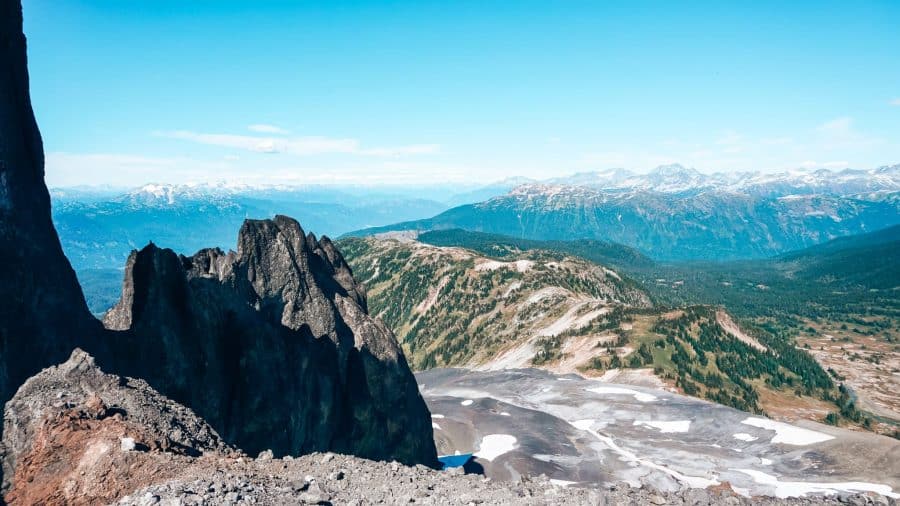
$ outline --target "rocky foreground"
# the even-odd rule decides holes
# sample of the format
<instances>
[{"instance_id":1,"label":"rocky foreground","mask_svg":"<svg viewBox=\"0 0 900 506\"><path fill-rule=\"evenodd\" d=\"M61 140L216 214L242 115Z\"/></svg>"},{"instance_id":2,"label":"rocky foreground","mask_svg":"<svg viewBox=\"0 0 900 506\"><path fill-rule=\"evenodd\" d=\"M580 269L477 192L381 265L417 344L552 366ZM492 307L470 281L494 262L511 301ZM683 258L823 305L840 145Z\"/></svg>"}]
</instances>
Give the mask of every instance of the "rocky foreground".
<instances>
[{"instance_id":1,"label":"rocky foreground","mask_svg":"<svg viewBox=\"0 0 900 506\"><path fill-rule=\"evenodd\" d=\"M852 495L814 499L747 498L736 496L727 484L709 489L694 489L666 493L620 485L604 489L559 486L543 476L501 483L479 475L464 475L461 468L440 472L422 465L412 466L328 453L314 453L299 457L274 458L269 450L254 458L223 442L216 432L193 411L160 395L144 381L103 373L89 354L77 349L66 363L48 368L26 382L7 405L4 415L4 435L0 452L5 473L4 493L7 504L121 504L125 505L274 504L561 504L794 504L851 502L855 504L896 504L890 500L876 495Z\"/></svg>"},{"instance_id":2,"label":"rocky foreground","mask_svg":"<svg viewBox=\"0 0 900 506\"><path fill-rule=\"evenodd\" d=\"M376 504L575 504L608 505L632 504L651 505L676 504L699 505L722 504L726 505L839 504L896 504L896 502L880 496L849 495L838 497L807 499L747 498L736 496L726 487L715 489L694 489L666 493L631 487L623 483L610 489L593 489L557 486L544 477L524 478L516 482L495 482L478 475L465 475L451 471L435 471L422 466L408 467L395 463L378 462L327 453L309 455L294 459L267 460L265 456L255 460L235 459L209 464L207 476L183 478L146 487L122 498L117 504L129 505L269 504L282 505L331 503L353 505Z\"/></svg>"}]
</instances>

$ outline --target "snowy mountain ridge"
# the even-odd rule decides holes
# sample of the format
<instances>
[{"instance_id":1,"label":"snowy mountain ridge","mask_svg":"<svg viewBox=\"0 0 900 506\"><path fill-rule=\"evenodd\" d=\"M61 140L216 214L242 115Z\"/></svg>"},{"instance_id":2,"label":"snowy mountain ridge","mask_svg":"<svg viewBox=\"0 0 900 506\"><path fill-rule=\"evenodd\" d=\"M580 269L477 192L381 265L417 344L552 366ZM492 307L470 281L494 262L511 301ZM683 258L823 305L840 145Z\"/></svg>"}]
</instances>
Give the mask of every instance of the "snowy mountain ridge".
<instances>
[{"instance_id":1,"label":"snowy mountain ridge","mask_svg":"<svg viewBox=\"0 0 900 506\"><path fill-rule=\"evenodd\" d=\"M843 195L869 192L900 191L900 163L868 170L852 169L835 170L825 169L800 169L770 173L760 171L704 174L694 169L677 164L659 166L646 174L638 174L626 169L617 169L578 173L571 176L547 179L541 183L554 185L581 186L610 191L648 191L673 194L684 193L695 193L712 190L761 196L773 196L794 193L821 193Z\"/></svg>"}]
</instances>

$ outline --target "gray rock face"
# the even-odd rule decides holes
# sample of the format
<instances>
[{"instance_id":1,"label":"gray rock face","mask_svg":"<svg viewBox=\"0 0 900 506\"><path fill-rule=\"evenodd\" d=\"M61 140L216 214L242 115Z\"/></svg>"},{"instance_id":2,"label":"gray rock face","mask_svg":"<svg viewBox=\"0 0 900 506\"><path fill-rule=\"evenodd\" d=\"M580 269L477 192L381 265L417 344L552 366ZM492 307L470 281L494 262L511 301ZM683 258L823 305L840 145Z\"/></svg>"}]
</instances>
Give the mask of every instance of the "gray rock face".
<instances>
[{"instance_id":1,"label":"gray rock face","mask_svg":"<svg viewBox=\"0 0 900 506\"><path fill-rule=\"evenodd\" d=\"M0 267L0 403L8 400L23 381L48 365L64 361L75 346L91 344L101 327L90 315L74 272L64 255L51 220L49 195L44 182L44 160L41 137L31 108L26 60L26 42L23 34L21 4L16 1L2 1L0 5Z\"/></svg>"},{"instance_id":2,"label":"gray rock face","mask_svg":"<svg viewBox=\"0 0 900 506\"><path fill-rule=\"evenodd\" d=\"M270 448L277 455L295 455L318 450L332 450L371 458L437 465L429 414L395 337L381 322L367 315L364 289L354 281L349 267L329 239L306 235L297 221L279 215L273 220L247 220L240 231L237 253L207 248L188 258L151 245L129 256L122 299L103 319L107 328L121 331L112 338L124 346L116 358L118 369L143 378L170 397L193 408L227 439L252 455Z\"/></svg>"}]
</instances>

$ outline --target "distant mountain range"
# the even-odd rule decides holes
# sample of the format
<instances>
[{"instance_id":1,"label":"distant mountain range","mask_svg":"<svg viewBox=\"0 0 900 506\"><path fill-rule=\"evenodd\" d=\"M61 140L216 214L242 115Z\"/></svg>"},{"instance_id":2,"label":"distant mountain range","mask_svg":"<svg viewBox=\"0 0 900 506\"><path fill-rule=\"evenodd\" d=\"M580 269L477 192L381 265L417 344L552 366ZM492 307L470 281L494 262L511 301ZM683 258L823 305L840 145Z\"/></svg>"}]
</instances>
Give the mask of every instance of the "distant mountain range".
<instances>
[{"instance_id":1,"label":"distant mountain range","mask_svg":"<svg viewBox=\"0 0 900 506\"><path fill-rule=\"evenodd\" d=\"M629 245L656 260L756 258L807 247L840 236L874 230L900 222L900 164L869 170L801 170L777 174L745 173L706 175L679 165L668 165L641 175L622 169L581 173L542 181L518 177L483 185L408 187L254 185L242 184L150 184L128 190L106 187L52 188L53 216L65 250L77 271L121 267L129 251L153 241L187 254L210 244L229 249L234 231L244 219L270 217L278 213L295 216L316 233L337 236L344 234L362 235L393 230L436 230L458 228L540 240L590 239Z\"/></svg>"},{"instance_id":2,"label":"distant mountain range","mask_svg":"<svg viewBox=\"0 0 900 506\"><path fill-rule=\"evenodd\" d=\"M823 170L767 175L760 174L706 175L677 165L661 167L646 175L636 176L625 171L582 174L559 180L556 184L535 183L518 186L506 194L479 203L455 207L431 218L357 231L350 235L368 235L393 231L419 231L461 229L506 235L518 238L545 240L593 239L625 244L657 260L721 260L767 257L811 246L842 236L867 232L900 223L900 165L865 171L846 170L838 172Z\"/></svg>"},{"instance_id":3,"label":"distant mountain range","mask_svg":"<svg viewBox=\"0 0 900 506\"><path fill-rule=\"evenodd\" d=\"M130 250L141 248L151 241L188 255L210 245L226 249L234 248L234 233L246 218L265 218L280 214L296 216L311 230L321 235L337 235L362 227L387 224L436 214L448 208L447 204L410 195L374 192L359 195L349 190L313 187L218 185L171 185L150 184L126 192L104 189L81 188L52 190L53 218L66 254L77 271L88 269L122 268Z\"/></svg>"},{"instance_id":4,"label":"distant mountain range","mask_svg":"<svg viewBox=\"0 0 900 506\"><path fill-rule=\"evenodd\" d=\"M792 194L850 195L855 194L900 191L900 165L885 166L870 170L845 169L840 171L832 171L827 169L807 170L800 169L792 171L774 173L748 172L716 173L707 175L678 164L660 166L646 174L639 174L623 169L577 173L571 176L550 179L544 183L555 185L572 185L610 191L645 191L670 194L689 193L694 194L713 190L747 195L776 197Z\"/></svg>"}]
</instances>

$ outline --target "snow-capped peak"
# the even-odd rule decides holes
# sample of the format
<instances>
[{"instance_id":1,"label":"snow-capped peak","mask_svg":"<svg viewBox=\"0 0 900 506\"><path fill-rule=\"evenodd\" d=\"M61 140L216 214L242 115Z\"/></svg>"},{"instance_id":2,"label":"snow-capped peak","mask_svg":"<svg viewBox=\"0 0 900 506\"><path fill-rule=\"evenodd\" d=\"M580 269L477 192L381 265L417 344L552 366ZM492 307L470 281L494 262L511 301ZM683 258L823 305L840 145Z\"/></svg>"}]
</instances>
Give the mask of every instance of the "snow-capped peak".
<instances>
[{"instance_id":1,"label":"snow-capped peak","mask_svg":"<svg viewBox=\"0 0 900 506\"><path fill-rule=\"evenodd\" d=\"M535 195L542 193L555 196L568 193L563 187L577 187L590 189L607 194L628 194L636 192L651 192L678 195L693 195L705 192L723 192L756 196L778 197L788 195L880 195L900 191L900 164L884 166L869 170L849 169L835 170L824 168L803 168L775 173L759 172L744 172L703 174L695 169L676 164L658 166L646 174L636 174L623 169L614 169L584 172L579 172L569 176L553 178L515 188L513 195Z\"/></svg>"}]
</instances>

